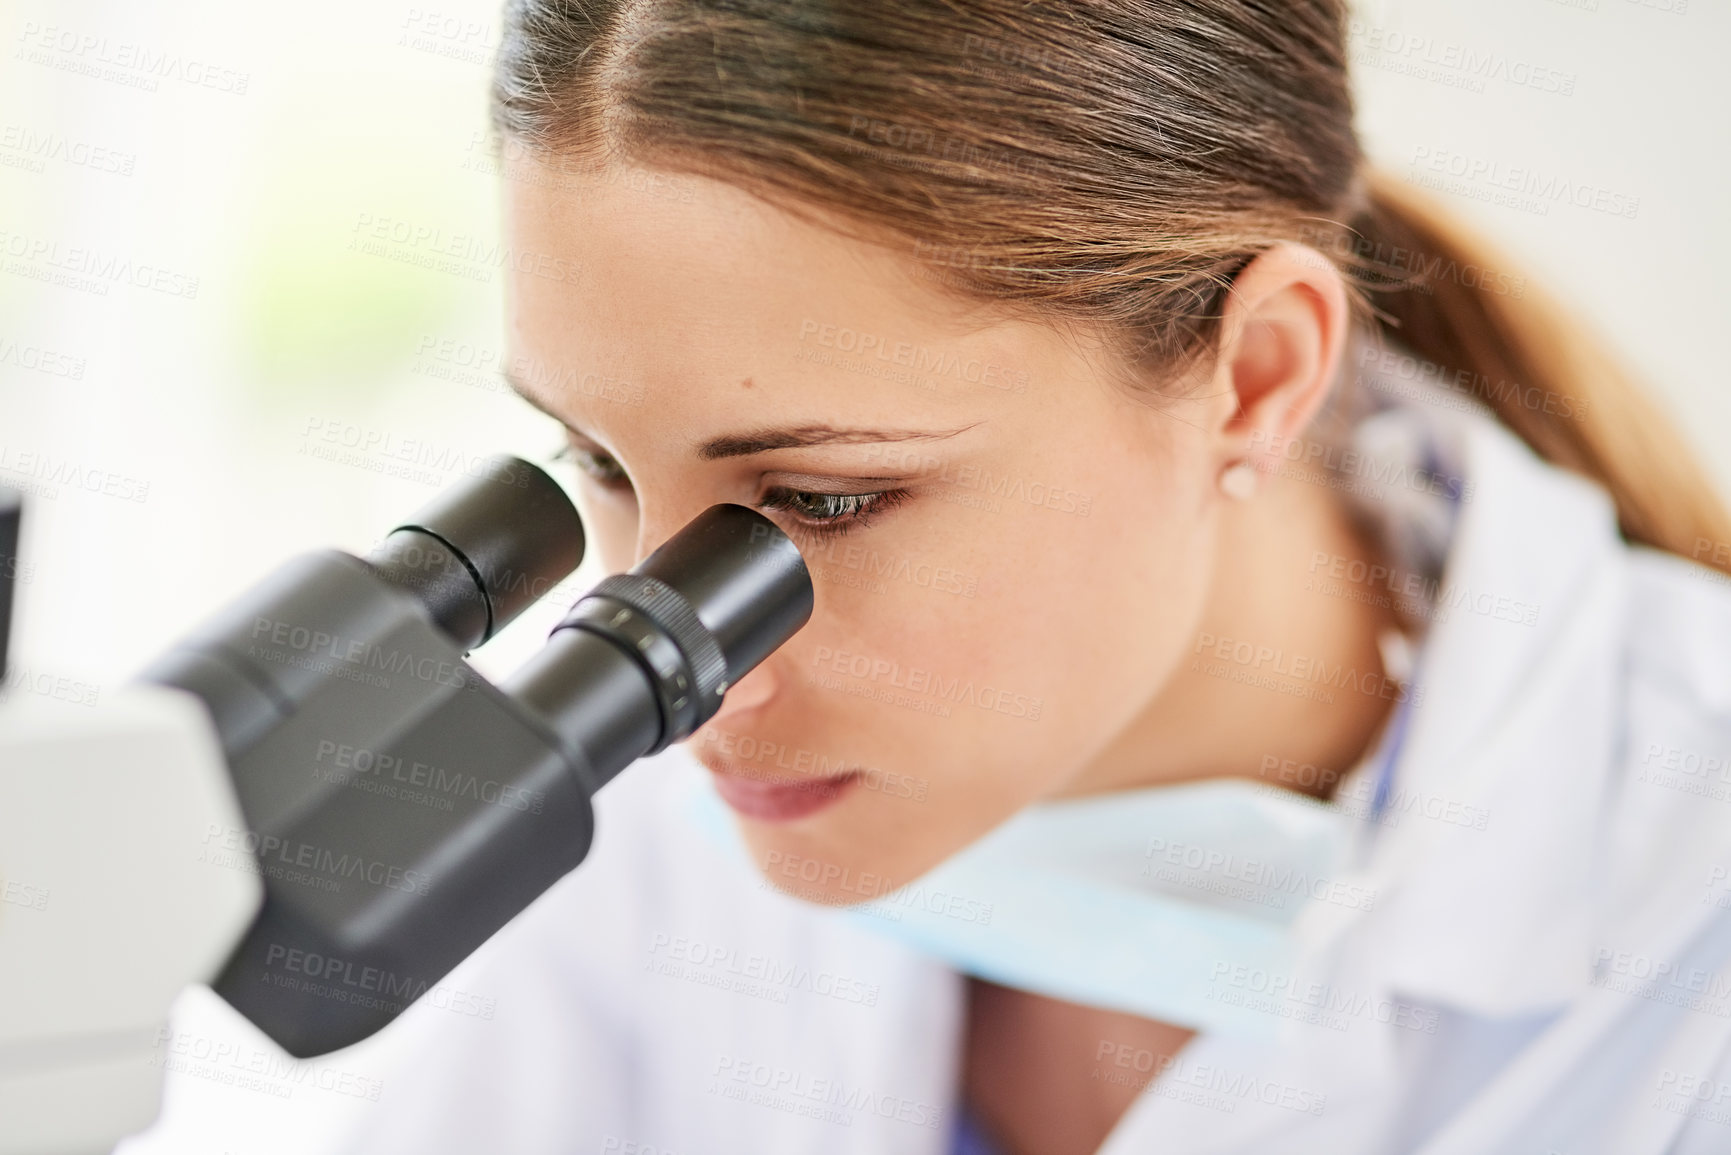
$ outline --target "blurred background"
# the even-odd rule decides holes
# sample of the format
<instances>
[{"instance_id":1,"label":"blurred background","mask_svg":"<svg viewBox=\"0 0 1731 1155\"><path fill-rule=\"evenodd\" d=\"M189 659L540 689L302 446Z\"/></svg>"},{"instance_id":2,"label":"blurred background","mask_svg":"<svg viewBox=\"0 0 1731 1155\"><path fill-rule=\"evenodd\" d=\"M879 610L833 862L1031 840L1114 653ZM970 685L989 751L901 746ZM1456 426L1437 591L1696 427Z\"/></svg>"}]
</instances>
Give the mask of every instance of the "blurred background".
<instances>
[{"instance_id":1,"label":"blurred background","mask_svg":"<svg viewBox=\"0 0 1731 1155\"><path fill-rule=\"evenodd\" d=\"M498 166L486 137L486 85L498 39L495 3L442 0L435 9L381 0L308 0L282 7L185 0L5 0L0 26L0 480L28 495L12 680L22 691L66 677L100 698L201 617L295 551L330 545L363 553L383 530L493 451L546 458L559 432L503 388ZM1731 6L1720 0L1366 0L1356 5L1351 40L1363 138L1375 159L1444 198L1596 328L1647 381L1731 497L1731 405L1718 346L1731 232L1723 206L1731 168L1723 46L1731 40ZM127 1155L315 1152L390 1089L391 1032L324 1060L295 1064L206 990L183 995L163 1051L169 1095L160 1127L122 1146ZM565 596L554 596L477 657L484 671L507 670L540 641ZM582 589L600 576L587 566L565 588Z\"/></svg>"}]
</instances>

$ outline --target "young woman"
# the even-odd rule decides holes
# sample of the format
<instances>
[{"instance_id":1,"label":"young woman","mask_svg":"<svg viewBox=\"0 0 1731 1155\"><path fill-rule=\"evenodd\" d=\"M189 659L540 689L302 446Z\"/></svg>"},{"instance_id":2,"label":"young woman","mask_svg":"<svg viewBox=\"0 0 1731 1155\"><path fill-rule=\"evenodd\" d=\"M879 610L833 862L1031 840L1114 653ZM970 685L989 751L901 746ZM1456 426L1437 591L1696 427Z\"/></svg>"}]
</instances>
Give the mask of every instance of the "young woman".
<instances>
[{"instance_id":1,"label":"young woman","mask_svg":"<svg viewBox=\"0 0 1731 1155\"><path fill-rule=\"evenodd\" d=\"M630 771L603 794L595 855L461 969L396 1028L412 1045L354 1149L381 1152L1328 1152L1705 1152L1731 1148L1731 612L1731 526L1675 433L1535 289L1407 190L1367 169L1353 134L1340 6L1332 0L1029 4L1019 0L516 0L495 84L499 127L519 157L508 182L515 387L567 428L590 533L610 570L624 569L713 502L763 509L802 545L817 591L810 625L742 682L688 745Z\"/></svg>"}]
</instances>

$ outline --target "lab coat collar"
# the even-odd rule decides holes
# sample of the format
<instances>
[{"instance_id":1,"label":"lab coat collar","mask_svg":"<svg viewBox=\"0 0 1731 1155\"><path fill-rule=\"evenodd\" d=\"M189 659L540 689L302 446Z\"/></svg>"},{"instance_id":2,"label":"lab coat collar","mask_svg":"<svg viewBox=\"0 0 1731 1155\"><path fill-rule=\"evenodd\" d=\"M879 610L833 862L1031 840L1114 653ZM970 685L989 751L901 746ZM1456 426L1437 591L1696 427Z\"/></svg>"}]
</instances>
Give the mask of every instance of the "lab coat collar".
<instances>
[{"instance_id":1,"label":"lab coat collar","mask_svg":"<svg viewBox=\"0 0 1731 1155\"><path fill-rule=\"evenodd\" d=\"M1420 651L1411 714L1394 771L1384 824L1368 826L1365 868L1375 880L1379 905L1362 923L1372 967L1394 991L1479 1014L1502 1016L1560 1007L1586 988L1589 972L1594 848L1616 745L1627 564L1611 501L1599 487L1548 464L1486 414L1455 414L1439 420L1455 446L1472 493L1462 500L1442 578L1439 603L1447 612L1431 623Z\"/></svg>"}]
</instances>

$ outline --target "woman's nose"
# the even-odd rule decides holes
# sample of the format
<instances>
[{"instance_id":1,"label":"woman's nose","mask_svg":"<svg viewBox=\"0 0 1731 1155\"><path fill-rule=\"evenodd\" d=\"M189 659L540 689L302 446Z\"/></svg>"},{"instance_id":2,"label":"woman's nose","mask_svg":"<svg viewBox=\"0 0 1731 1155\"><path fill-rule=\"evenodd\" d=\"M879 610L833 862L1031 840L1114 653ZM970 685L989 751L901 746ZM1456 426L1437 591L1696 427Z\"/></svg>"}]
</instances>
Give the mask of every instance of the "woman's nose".
<instances>
[{"instance_id":1,"label":"woman's nose","mask_svg":"<svg viewBox=\"0 0 1731 1155\"><path fill-rule=\"evenodd\" d=\"M728 689L720 708L707 725L725 727L734 720L767 704L774 696L779 686L779 676L775 669L776 661L773 655Z\"/></svg>"},{"instance_id":2,"label":"woman's nose","mask_svg":"<svg viewBox=\"0 0 1731 1155\"><path fill-rule=\"evenodd\" d=\"M671 537L679 527L659 523L652 525L645 520L640 520L639 530L634 547L631 568L638 566L657 548Z\"/></svg>"},{"instance_id":3,"label":"woman's nose","mask_svg":"<svg viewBox=\"0 0 1731 1155\"><path fill-rule=\"evenodd\" d=\"M674 505L663 503L652 509L648 500L643 500L640 507L632 566L636 566L708 508L708 504L685 502Z\"/></svg>"}]
</instances>

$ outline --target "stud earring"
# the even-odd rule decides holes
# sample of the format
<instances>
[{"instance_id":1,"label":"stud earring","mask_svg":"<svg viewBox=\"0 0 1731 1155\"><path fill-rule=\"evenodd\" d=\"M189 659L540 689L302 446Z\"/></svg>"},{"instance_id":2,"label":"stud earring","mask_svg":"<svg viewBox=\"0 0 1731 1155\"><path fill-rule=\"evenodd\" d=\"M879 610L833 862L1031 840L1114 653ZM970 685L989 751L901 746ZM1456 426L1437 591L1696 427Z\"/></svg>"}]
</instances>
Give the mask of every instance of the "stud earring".
<instances>
[{"instance_id":1,"label":"stud earring","mask_svg":"<svg viewBox=\"0 0 1731 1155\"><path fill-rule=\"evenodd\" d=\"M1225 468L1219 476L1219 486L1222 493L1233 500L1242 501L1247 500L1254 495L1258 483L1257 469L1251 460L1243 459Z\"/></svg>"}]
</instances>

